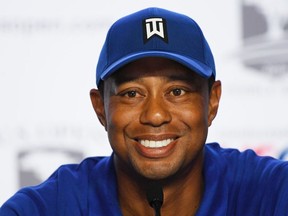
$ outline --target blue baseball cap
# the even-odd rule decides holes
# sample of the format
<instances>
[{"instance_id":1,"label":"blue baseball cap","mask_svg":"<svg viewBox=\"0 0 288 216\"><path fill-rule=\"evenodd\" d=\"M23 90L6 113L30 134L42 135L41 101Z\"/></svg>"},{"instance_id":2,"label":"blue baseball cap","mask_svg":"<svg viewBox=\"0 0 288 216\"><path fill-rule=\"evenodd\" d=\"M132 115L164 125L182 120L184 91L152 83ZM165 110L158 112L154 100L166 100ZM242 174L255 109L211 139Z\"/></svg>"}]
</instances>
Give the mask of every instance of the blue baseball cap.
<instances>
[{"instance_id":1,"label":"blue baseball cap","mask_svg":"<svg viewBox=\"0 0 288 216\"><path fill-rule=\"evenodd\" d=\"M164 57L176 61L202 76L208 79L212 76L216 77L215 65L213 55L207 42L200 28L196 22L188 16L164 9L152 7L131 14L120 19L113 24L109 30L104 44L99 57L96 72L96 83L99 88L100 80L104 80L124 65L141 58L148 57Z\"/></svg>"}]
</instances>

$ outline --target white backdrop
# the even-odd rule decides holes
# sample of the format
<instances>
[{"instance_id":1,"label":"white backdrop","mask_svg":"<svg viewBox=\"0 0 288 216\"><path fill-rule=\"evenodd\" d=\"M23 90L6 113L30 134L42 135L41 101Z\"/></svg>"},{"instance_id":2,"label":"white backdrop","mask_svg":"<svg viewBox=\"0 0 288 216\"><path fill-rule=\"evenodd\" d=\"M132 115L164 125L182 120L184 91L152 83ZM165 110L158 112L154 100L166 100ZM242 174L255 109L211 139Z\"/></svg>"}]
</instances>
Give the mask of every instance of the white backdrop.
<instances>
[{"instance_id":1,"label":"white backdrop","mask_svg":"<svg viewBox=\"0 0 288 216\"><path fill-rule=\"evenodd\" d=\"M194 18L202 28L211 47L216 61L217 79L222 80L223 94L219 113L210 130L208 141L216 141L227 147L235 147L240 149L253 148L259 153L284 159L288 157L288 96L288 70L287 64L288 48L287 35L288 23L284 13L276 13L282 15L280 30L273 36L267 34L272 28L268 24L271 19L262 4L269 1L220 0L216 1L202 0L189 1L185 0L169 1L151 0L113 0L99 1L89 0L79 1L73 0L47 1L25 0L12 0L8 1L0 1L0 172L0 205L18 189L23 186L37 183L44 180L61 164L81 161L84 157L98 155L109 155L111 151L104 130L97 120L90 102L89 90L95 87L95 70L98 56L108 29L114 21L124 15L149 6L158 6L184 13ZM248 37L246 33L253 32L249 27L259 29L257 37ZM272 3L283 9L283 2L279 0ZM254 14L260 19L247 19ZM274 59L276 60L267 66L266 63ZM278 25L276 20L272 26Z\"/></svg>"}]
</instances>

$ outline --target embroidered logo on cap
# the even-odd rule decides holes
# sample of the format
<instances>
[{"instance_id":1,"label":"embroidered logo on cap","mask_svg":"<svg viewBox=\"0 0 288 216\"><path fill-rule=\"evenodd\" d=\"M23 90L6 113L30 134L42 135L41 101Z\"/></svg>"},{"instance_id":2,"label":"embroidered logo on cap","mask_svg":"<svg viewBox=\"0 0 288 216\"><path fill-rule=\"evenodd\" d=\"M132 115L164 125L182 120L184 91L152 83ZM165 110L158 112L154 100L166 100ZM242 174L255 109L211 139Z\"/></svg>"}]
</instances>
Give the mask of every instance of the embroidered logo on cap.
<instances>
[{"instance_id":1,"label":"embroidered logo on cap","mask_svg":"<svg viewBox=\"0 0 288 216\"><path fill-rule=\"evenodd\" d=\"M162 18L149 18L144 20L143 20L144 38L144 43L145 43L154 36L157 36L167 43L168 43L168 39L166 27L166 20Z\"/></svg>"}]
</instances>

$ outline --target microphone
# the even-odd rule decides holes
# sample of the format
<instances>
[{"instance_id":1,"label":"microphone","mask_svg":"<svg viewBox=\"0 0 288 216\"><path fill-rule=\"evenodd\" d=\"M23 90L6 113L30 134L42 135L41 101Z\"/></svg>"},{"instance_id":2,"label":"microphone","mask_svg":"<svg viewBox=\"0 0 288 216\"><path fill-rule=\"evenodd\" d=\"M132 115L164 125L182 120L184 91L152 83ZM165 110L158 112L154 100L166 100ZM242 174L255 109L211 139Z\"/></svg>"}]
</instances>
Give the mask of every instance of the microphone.
<instances>
[{"instance_id":1,"label":"microphone","mask_svg":"<svg viewBox=\"0 0 288 216\"><path fill-rule=\"evenodd\" d=\"M146 195L147 200L150 206L154 209L155 213L155 216L161 216L161 212L160 210L163 203L163 190L161 184L158 182L151 182L147 188Z\"/></svg>"}]
</instances>

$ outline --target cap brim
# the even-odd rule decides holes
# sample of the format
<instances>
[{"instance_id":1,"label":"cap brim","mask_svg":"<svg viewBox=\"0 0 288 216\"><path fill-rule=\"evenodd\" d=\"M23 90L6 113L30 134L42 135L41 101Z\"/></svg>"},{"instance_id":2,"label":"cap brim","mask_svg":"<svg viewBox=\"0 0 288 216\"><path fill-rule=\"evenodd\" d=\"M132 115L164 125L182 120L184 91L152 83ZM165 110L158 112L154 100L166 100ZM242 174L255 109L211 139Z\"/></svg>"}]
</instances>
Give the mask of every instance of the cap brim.
<instances>
[{"instance_id":1,"label":"cap brim","mask_svg":"<svg viewBox=\"0 0 288 216\"><path fill-rule=\"evenodd\" d=\"M111 65L104 71L101 74L100 80L104 80L117 70L123 66L131 62L141 58L148 57L161 57L173 60L187 67L201 76L205 78L209 78L213 75L213 70L208 66L195 59L188 58L184 56L178 54L160 51L147 51L145 52L137 53L126 56L122 58L115 62Z\"/></svg>"}]
</instances>

